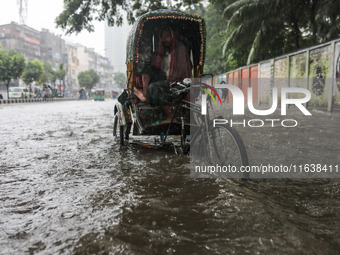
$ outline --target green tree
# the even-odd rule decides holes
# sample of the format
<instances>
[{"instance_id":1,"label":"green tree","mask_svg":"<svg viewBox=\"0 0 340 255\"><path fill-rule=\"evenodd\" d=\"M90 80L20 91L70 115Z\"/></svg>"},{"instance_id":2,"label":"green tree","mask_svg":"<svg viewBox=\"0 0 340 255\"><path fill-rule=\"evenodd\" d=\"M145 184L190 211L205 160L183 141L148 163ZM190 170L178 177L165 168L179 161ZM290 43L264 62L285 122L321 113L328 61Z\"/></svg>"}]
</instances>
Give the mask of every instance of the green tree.
<instances>
[{"instance_id":1,"label":"green tree","mask_svg":"<svg viewBox=\"0 0 340 255\"><path fill-rule=\"evenodd\" d=\"M86 89L91 90L93 87L93 80L91 76L88 72L84 71L78 74L78 80L79 84L81 87L85 87Z\"/></svg>"},{"instance_id":2,"label":"green tree","mask_svg":"<svg viewBox=\"0 0 340 255\"><path fill-rule=\"evenodd\" d=\"M102 21L107 19L110 26L123 24L123 17L121 9L127 12L126 18L131 25L135 20L135 18L149 11L160 9L180 9L186 6L190 6L202 1L200 0L178 0L166 1L144 0L103 0L99 1L87 0L78 0L74 1L68 0L64 0L64 9L56 19L57 26L67 31L66 34L77 33L85 29L90 32L94 31L93 21L96 20Z\"/></svg>"},{"instance_id":3,"label":"green tree","mask_svg":"<svg viewBox=\"0 0 340 255\"><path fill-rule=\"evenodd\" d=\"M117 87L121 88L125 88L126 86L126 77L124 73L117 73L119 74L115 74L114 78L114 82L116 86L117 84Z\"/></svg>"},{"instance_id":4,"label":"green tree","mask_svg":"<svg viewBox=\"0 0 340 255\"><path fill-rule=\"evenodd\" d=\"M100 81L100 78L98 74L92 69L91 68L88 72L90 75L92 77L94 86Z\"/></svg>"},{"instance_id":5,"label":"green tree","mask_svg":"<svg viewBox=\"0 0 340 255\"><path fill-rule=\"evenodd\" d=\"M99 77L97 73L93 70L88 70L90 71L84 71L79 73L78 76L79 85L82 87L85 87L89 92L99 81Z\"/></svg>"},{"instance_id":6,"label":"green tree","mask_svg":"<svg viewBox=\"0 0 340 255\"><path fill-rule=\"evenodd\" d=\"M304 1L282 0L239 0L227 6L224 11L225 16L228 20L228 25L227 30L229 34L224 46L224 51L230 49L239 50L246 49L246 61L242 58L241 64L248 64L287 53L296 50L318 43L324 42L338 37L340 33L340 9L338 1L332 0L314 0Z\"/></svg>"},{"instance_id":7,"label":"green tree","mask_svg":"<svg viewBox=\"0 0 340 255\"><path fill-rule=\"evenodd\" d=\"M202 6L202 4L198 4L193 8L188 9L187 11L193 14L198 14L205 18L207 28L206 53L206 58L205 62L204 71L206 73L218 74L237 68L237 63L232 56L236 54L231 50L227 51L225 55L222 55L222 49L224 44L227 37L226 29L227 20L221 16L225 7L226 9L226 3L221 3L221 6L210 4L206 7Z\"/></svg>"},{"instance_id":8,"label":"green tree","mask_svg":"<svg viewBox=\"0 0 340 255\"><path fill-rule=\"evenodd\" d=\"M127 19L130 23L134 22L136 16L155 9L183 9L199 11L207 20L208 39L207 52L207 62L206 71L219 72L226 69L233 68L263 60L316 44L325 42L340 37L340 7L339 0L211 0L207 1L195 0L178 0L166 1L144 0L121 0L117 1L111 0L94 1L90 0L80 0L74 1L64 0L64 9L56 20L57 26L63 28L68 33L79 32L85 29L93 31L92 21L108 19L110 24L121 24L123 20L122 13L118 10L122 9L127 12ZM202 3L210 3L207 9Z\"/></svg>"},{"instance_id":9,"label":"green tree","mask_svg":"<svg viewBox=\"0 0 340 255\"><path fill-rule=\"evenodd\" d=\"M308 11L310 19L308 21L308 34L307 36L311 38L313 44L324 42L338 38L339 38L340 34L340 5L338 0L311 0L308 7Z\"/></svg>"},{"instance_id":10,"label":"green tree","mask_svg":"<svg viewBox=\"0 0 340 255\"><path fill-rule=\"evenodd\" d=\"M8 90L11 79L18 79L21 75L23 72L26 64L26 60L23 54L17 52L12 50L10 51L4 51L0 49L0 81L2 81L5 83L7 90L7 95L9 95Z\"/></svg>"},{"instance_id":11,"label":"green tree","mask_svg":"<svg viewBox=\"0 0 340 255\"><path fill-rule=\"evenodd\" d=\"M23 73L23 81L27 84L29 84L34 81L40 82L40 79L42 75L44 70L43 67L43 63L38 60L32 60L34 61L29 61L26 66Z\"/></svg>"},{"instance_id":12,"label":"green tree","mask_svg":"<svg viewBox=\"0 0 340 255\"><path fill-rule=\"evenodd\" d=\"M302 16L297 14L300 10L299 1L271 0L239 0L226 7L224 11L225 17L228 17L228 24L227 31L229 35L225 43L223 50L224 52L231 48L237 51L245 49L243 58L239 60L241 65L248 64L277 55L284 54L285 48L292 43L298 43L294 48L299 48L299 35L296 25ZM291 41L294 37L295 42ZM286 37L290 34L290 38ZM289 41L287 45L287 38Z\"/></svg>"},{"instance_id":13,"label":"green tree","mask_svg":"<svg viewBox=\"0 0 340 255\"><path fill-rule=\"evenodd\" d=\"M56 78L55 77L55 72L52 68L50 63L46 62L44 62L43 67L44 70L40 80L42 84L43 83L54 83Z\"/></svg>"},{"instance_id":14,"label":"green tree","mask_svg":"<svg viewBox=\"0 0 340 255\"><path fill-rule=\"evenodd\" d=\"M65 83L64 82L67 71L63 68L63 64L61 63L60 62L59 69L55 71L55 78L59 80L61 85L61 81L64 86ZM65 87L64 88L65 90Z\"/></svg>"}]
</instances>

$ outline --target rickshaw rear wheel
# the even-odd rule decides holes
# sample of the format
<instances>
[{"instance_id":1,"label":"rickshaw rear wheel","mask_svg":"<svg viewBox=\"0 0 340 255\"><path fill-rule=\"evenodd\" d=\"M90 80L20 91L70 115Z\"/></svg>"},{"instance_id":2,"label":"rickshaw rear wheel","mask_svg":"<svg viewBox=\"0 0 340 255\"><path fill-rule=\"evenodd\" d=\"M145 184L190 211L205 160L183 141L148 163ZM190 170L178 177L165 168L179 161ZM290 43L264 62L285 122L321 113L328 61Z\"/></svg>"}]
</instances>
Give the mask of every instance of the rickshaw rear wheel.
<instances>
[{"instance_id":1,"label":"rickshaw rear wheel","mask_svg":"<svg viewBox=\"0 0 340 255\"><path fill-rule=\"evenodd\" d=\"M120 123L119 117L117 112L114 117L113 130L113 137L115 138L115 142L117 142L118 141L117 139L119 138L119 143L122 147L124 144L124 126L121 126Z\"/></svg>"},{"instance_id":2,"label":"rickshaw rear wheel","mask_svg":"<svg viewBox=\"0 0 340 255\"><path fill-rule=\"evenodd\" d=\"M193 161L198 160L198 162L207 164L212 165L229 166L234 166L239 169L243 166L248 166L249 164L247 152L241 137L235 129L226 123L225 125L222 125L214 127L212 125L208 127L208 132L202 127L198 129L194 135L192 140L190 143L190 151ZM249 173L243 173L241 179L249 179Z\"/></svg>"},{"instance_id":3,"label":"rickshaw rear wheel","mask_svg":"<svg viewBox=\"0 0 340 255\"><path fill-rule=\"evenodd\" d=\"M208 139L210 139L213 150L213 154L209 154L210 161L213 163L218 163L221 165L229 165L227 164L237 166L239 170L241 166L248 166L249 164L247 152L242 139L238 133L235 128L231 127L228 123L224 125L215 127L211 126L209 134ZM244 172L243 175L243 179L249 179L249 173Z\"/></svg>"}]
</instances>

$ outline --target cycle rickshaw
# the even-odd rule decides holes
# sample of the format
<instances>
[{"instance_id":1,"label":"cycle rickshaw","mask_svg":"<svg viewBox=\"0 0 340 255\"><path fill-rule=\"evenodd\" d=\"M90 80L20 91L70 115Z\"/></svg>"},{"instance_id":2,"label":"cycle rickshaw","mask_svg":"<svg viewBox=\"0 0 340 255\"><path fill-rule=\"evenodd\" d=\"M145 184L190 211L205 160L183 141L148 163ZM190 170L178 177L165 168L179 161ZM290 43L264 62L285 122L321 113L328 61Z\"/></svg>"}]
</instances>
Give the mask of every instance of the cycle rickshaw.
<instances>
[{"instance_id":1,"label":"cycle rickshaw","mask_svg":"<svg viewBox=\"0 0 340 255\"><path fill-rule=\"evenodd\" d=\"M117 143L121 145L131 143L150 148L172 148L178 153L187 154L194 143L200 147L208 145L216 148L218 139L228 143L222 146L226 147L235 146L234 156L242 166L248 163L247 155L242 140L234 129L227 125L222 129L228 131L222 135L216 132L219 127L210 132L212 121L208 115L201 115L201 105L194 102L201 91L199 87L204 83L199 82L203 76L203 70L205 57L206 37L205 21L201 16L170 10L157 10L145 14L138 18L133 27L128 38L126 63L127 67L127 87L119 97L114 109L114 121L113 134ZM163 41L159 36L160 32L163 27L170 28L176 35L176 41L184 45L190 59L190 76L183 80L171 80L169 86L173 99L170 106L172 117L168 123L156 122L167 117L162 107L148 102L142 102L136 97L134 88L143 89L143 68L152 60L152 56ZM224 154L209 156L212 161L218 157L226 159ZM135 140L138 136L141 140ZM231 140L226 140L227 136Z\"/></svg>"}]
</instances>

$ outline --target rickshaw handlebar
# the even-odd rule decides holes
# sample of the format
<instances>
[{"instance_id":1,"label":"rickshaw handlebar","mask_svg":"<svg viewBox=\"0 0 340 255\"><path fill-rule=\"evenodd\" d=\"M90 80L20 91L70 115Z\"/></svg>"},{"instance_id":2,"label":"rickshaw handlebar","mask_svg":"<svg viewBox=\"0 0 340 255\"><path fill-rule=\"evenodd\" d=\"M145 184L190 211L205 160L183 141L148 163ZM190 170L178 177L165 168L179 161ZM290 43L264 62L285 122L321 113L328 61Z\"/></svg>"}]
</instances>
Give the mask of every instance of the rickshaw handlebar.
<instances>
[{"instance_id":1,"label":"rickshaw handlebar","mask_svg":"<svg viewBox=\"0 0 340 255\"><path fill-rule=\"evenodd\" d=\"M182 83L181 83L177 81L176 81L172 83L171 83L170 87L173 88L177 86L178 86L186 88L188 87Z\"/></svg>"},{"instance_id":2,"label":"rickshaw handlebar","mask_svg":"<svg viewBox=\"0 0 340 255\"><path fill-rule=\"evenodd\" d=\"M170 84L170 90L173 94L171 95L179 95L186 92L190 91L190 88L196 87L200 87L200 85L189 85L191 84L186 85L180 82L177 81Z\"/></svg>"},{"instance_id":3,"label":"rickshaw handlebar","mask_svg":"<svg viewBox=\"0 0 340 255\"><path fill-rule=\"evenodd\" d=\"M173 94L171 95L179 95L186 92L190 90L190 87L187 86L177 81L176 81L170 84L170 90Z\"/></svg>"}]
</instances>

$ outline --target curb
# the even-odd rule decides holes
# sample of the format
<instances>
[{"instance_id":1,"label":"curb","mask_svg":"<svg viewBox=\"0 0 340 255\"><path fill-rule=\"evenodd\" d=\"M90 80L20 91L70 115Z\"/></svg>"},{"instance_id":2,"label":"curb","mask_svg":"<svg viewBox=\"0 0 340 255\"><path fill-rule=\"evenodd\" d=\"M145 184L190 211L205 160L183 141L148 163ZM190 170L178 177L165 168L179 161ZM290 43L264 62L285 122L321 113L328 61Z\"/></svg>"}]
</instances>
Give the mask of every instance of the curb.
<instances>
[{"instance_id":1,"label":"curb","mask_svg":"<svg viewBox=\"0 0 340 255\"><path fill-rule=\"evenodd\" d=\"M32 99L14 99L4 100L0 100L0 105L3 104L8 104L25 103L33 103L52 102L69 101L74 100L78 100L78 98L50 98L46 99L40 98L34 98Z\"/></svg>"}]
</instances>

